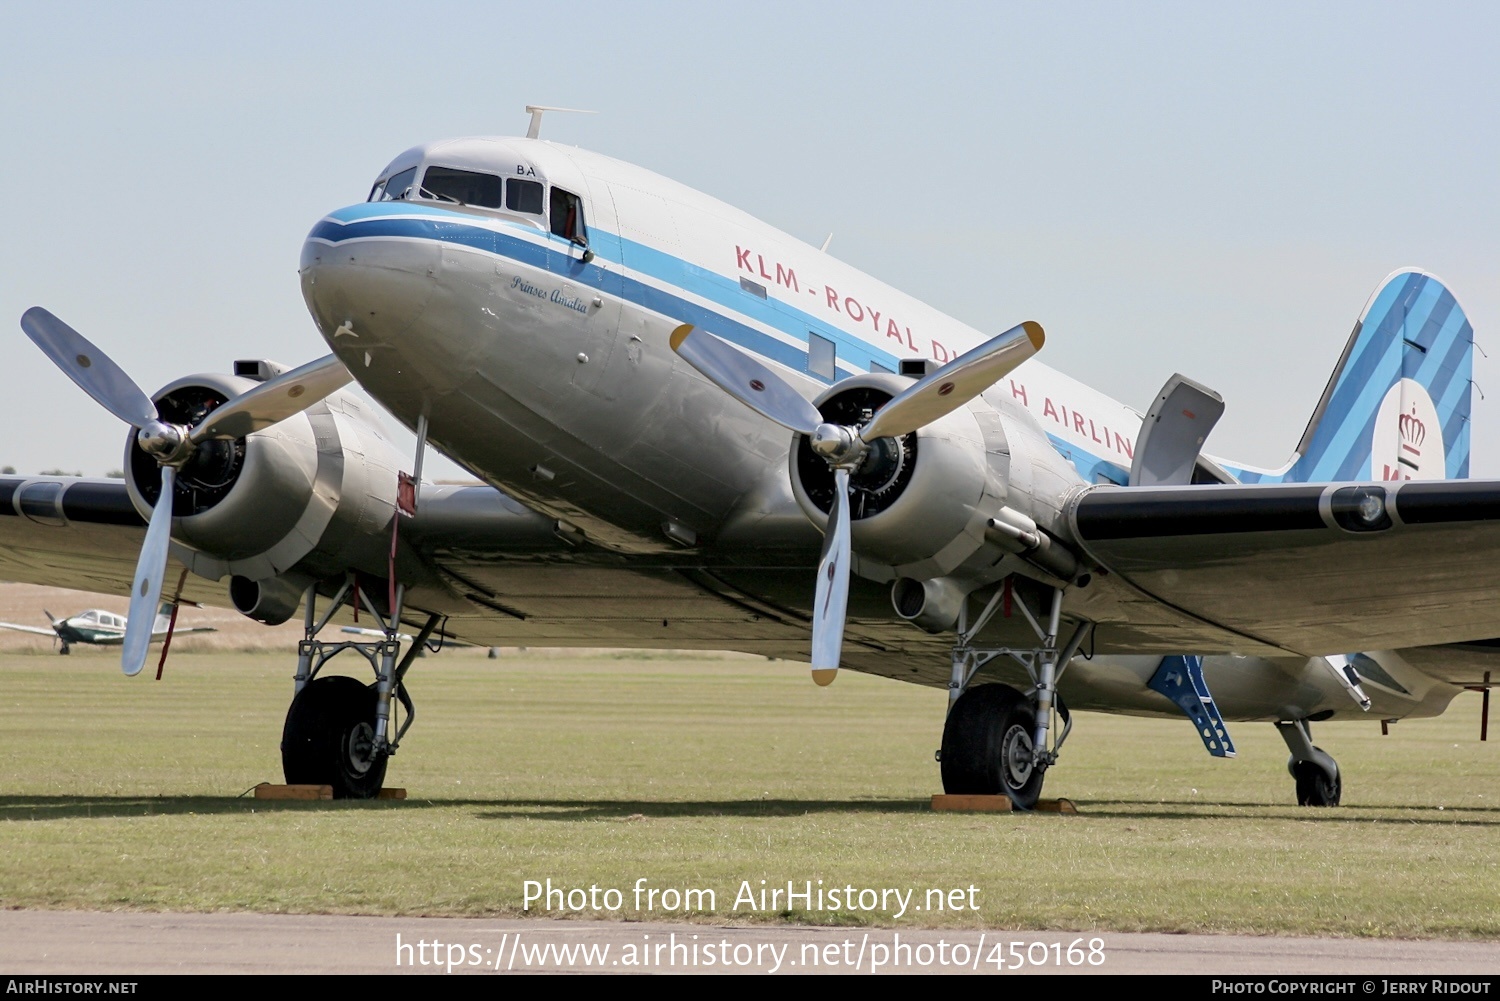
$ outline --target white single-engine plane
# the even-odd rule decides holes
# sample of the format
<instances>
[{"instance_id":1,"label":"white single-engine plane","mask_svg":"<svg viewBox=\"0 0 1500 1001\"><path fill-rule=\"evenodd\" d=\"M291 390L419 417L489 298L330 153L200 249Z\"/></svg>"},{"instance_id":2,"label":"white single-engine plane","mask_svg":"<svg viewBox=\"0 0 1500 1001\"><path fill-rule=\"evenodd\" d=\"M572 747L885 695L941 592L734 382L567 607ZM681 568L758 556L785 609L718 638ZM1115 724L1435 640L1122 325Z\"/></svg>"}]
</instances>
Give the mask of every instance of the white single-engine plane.
<instances>
[{"instance_id":1,"label":"white single-engine plane","mask_svg":"<svg viewBox=\"0 0 1500 1001\"><path fill-rule=\"evenodd\" d=\"M450 637L479 645L722 649L807 661L820 685L844 667L948 690L940 763L947 792L1003 794L1032 807L1080 709L1144 716L1187 715L1211 755L1233 754L1229 723L1262 720L1283 734L1300 804L1338 804L1342 774L1310 734L1318 721L1437 715L1466 687L1488 688L1500 637L1500 482L1469 480L1472 326L1440 280L1417 269L1389 275L1366 304L1289 463L1272 471L1201 452L1225 404L1213 390L1174 374L1143 414L1042 366L1043 327L1021 317L997 335L976 331L732 207L638 167L535 137L523 138L463 138L404 151L379 173L367 198L317 220L302 249L304 298L332 355L290 371L268 360L235 361L232 374L185 375L148 397L93 344L40 307L24 314L21 327L88 394L129 425L124 480L0 477L0 576L132 596L123 668L139 672L158 600L224 603L273 625L301 613L306 629L281 747L287 782L331 783L339 796L373 797L412 719L407 674L420 647ZM345 384L351 378L419 438L410 468ZM428 442L484 480L481 487L424 484L420 459ZM354 649L371 665L372 684L321 671L329 656ZM378 637L325 640L324 627L358 609Z\"/></svg>"},{"instance_id":2,"label":"white single-engine plane","mask_svg":"<svg viewBox=\"0 0 1500 1001\"><path fill-rule=\"evenodd\" d=\"M44 628L0 621L0 628L51 637L58 642L58 653L68 655L75 644L102 646L121 645L126 635L127 617L101 609L88 609L60 620L44 609L50 628ZM151 630L151 642L164 641L169 634L179 635L217 631L212 627L175 628L169 606L157 614Z\"/></svg>"}]
</instances>

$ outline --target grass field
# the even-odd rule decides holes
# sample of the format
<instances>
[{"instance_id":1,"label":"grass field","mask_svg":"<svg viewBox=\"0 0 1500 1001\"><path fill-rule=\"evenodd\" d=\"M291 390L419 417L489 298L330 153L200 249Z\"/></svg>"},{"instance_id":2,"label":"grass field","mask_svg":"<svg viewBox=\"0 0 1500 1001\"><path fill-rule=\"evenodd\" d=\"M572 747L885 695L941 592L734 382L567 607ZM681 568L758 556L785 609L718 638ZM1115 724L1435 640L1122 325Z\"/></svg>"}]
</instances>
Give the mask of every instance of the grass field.
<instances>
[{"instance_id":1,"label":"grass field","mask_svg":"<svg viewBox=\"0 0 1500 1001\"><path fill-rule=\"evenodd\" d=\"M677 911L634 911L630 887L714 889L717 910L685 918L1096 930L1152 930L1433 937L1500 937L1500 744L1478 743L1478 696L1464 695L1443 719L1402 722L1381 738L1378 723L1320 726L1315 735L1345 769L1344 808L1297 809L1281 743L1269 725L1233 725L1239 759L1210 760L1188 723L1082 715L1043 795L1073 798L1080 816L932 814L943 693L845 673L826 691L811 685L803 667L755 659L510 654L495 662L469 650L422 660L411 676L419 717L387 779L411 791L405 803L266 803L236 796L259 781L280 781L278 742L293 669L288 654L208 653L174 656L164 681L122 678L111 654L0 654L6 716L0 750L0 905L11 907L184 909L403 914L520 914L524 880L625 890L620 918L673 918ZM977 887L978 910L838 911L731 908L742 880L755 888L823 879L825 886L927 890Z\"/></svg>"}]
</instances>

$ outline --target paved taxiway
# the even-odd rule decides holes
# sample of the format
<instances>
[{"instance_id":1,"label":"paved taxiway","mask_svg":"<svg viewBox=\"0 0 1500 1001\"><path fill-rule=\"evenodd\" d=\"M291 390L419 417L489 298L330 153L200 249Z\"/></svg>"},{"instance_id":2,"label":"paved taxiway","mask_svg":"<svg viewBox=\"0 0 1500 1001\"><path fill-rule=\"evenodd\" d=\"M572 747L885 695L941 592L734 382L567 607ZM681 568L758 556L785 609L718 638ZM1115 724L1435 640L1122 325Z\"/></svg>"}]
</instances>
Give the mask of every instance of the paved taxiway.
<instances>
[{"instance_id":1,"label":"paved taxiway","mask_svg":"<svg viewBox=\"0 0 1500 1001\"><path fill-rule=\"evenodd\" d=\"M895 934L912 951L902 970L925 972L976 972L951 961L958 954L972 959L984 934L978 972L998 972L984 960L997 944L1018 943L1020 955L1046 956L1042 963L1007 972L1239 974L1347 974L1352 976L1500 974L1500 942L1327 939L1082 932L1084 962L1069 966L1065 951L1079 933L737 926L474 918L406 918L230 913L203 914L0 910L0 971L10 974L307 973L445 972L448 960L456 960L452 972L586 970L585 962L560 962L553 946L610 946L591 968L608 972L770 972L779 949L781 972L851 973L868 972L879 957L897 958ZM1102 961L1088 964L1088 938L1102 938Z\"/></svg>"}]
</instances>

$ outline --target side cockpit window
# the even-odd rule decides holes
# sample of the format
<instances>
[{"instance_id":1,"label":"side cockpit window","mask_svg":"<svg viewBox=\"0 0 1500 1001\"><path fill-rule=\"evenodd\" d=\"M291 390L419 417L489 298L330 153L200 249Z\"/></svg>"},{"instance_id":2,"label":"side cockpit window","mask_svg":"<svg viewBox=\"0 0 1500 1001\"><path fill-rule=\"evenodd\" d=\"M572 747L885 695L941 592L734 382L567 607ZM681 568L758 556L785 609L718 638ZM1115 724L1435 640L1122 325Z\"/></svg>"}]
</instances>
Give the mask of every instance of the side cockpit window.
<instances>
[{"instance_id":1,"label":"side cockpit window","mask_svg":"<svg viewBox=\"0 0 1500 1001\"><path fill-rule=\"evenodd\" d=\"M502 179L497 175L439 166L428 166L418 193L424 198L452 203L497 209L502 206Z\"/></svg>"},{"instance_id":2,"label":"side cockpit window","mask_svg":"<svg viewBox=\"0 0 1500 1001\"><path fill-rule=\"evenodd\" d=\"M412 167L392 175L388 178L377 182L371 191L368 201L384 201L405 200L410 196L413 183L415 179L417 168Z\"/></svg>"},{"instance_id":3,"label":"side cockpit window","mask_svg":"<svg viewBox=\"0 0 1500 1001\"><path fill-rule=\"evenodd\" d=\"M514 178L510 178L506 194L506 208L516 212L541 215L543 211L543 185L538 182Z\"/></svg>"},{"instance_id":4,"label":"side cockpit window","mask_svg":"<svg viewBox=\"0 0 1500 1001\"><path fill-rule=\"evenodd\" d=\"M579 245L588 246L587 233L584 221L582 202L578 196L557 187L552 187L550 200L551 232Z\"/></svg>"}]
</instances>

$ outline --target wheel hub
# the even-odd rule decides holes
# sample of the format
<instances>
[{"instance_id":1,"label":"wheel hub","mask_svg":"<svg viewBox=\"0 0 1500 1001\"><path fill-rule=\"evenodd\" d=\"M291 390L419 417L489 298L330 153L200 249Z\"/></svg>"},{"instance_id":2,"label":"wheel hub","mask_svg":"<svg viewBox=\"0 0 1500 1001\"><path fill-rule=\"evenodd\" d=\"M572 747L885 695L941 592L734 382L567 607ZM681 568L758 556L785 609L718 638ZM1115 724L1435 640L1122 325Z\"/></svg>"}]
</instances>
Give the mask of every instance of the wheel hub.
<instances>
[{"instance_id":1,"label":"wheel hub","mask_svg":"<svg viewBox=\"0 0 1500 1001\"><path fill-rule=\"evenodd\" d=\"M1003 776L1009 787L1017 789L1024 787L1031 777L1035 768L1033 739L1022 725L1013 725L1006 731L1001 750L1001 763Z\"/></svg>"},{"instance_id":2,"label":"wheel hub","mask_svg":"<svg viewBox=\"0 0 1500 1001\"><path fill-rule=\"evenodd\" d=\"M370 769L374 760L374 729L369 723L359 722L353 726L346 737L344 759L351 772L358 775L365 775Z\"/></svg>"}]
</instances>

